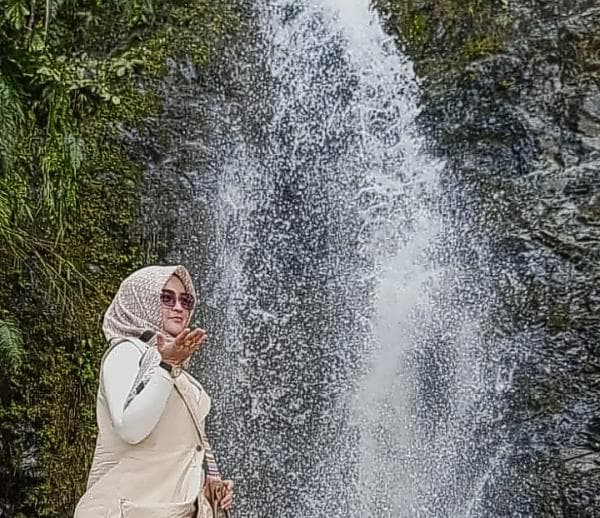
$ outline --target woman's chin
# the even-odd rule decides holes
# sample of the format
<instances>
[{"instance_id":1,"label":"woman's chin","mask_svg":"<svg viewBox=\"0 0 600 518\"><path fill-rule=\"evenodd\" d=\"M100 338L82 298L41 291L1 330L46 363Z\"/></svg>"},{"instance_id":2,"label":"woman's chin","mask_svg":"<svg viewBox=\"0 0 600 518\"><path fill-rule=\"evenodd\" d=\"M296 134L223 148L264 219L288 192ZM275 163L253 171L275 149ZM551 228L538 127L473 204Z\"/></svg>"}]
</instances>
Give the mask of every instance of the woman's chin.
<instances>
[{"instance_id":1,"label":"woman's chin","mask_svg":"<svg viewBox=\"0 0 600 518\"><path fill-rule=\"evenodd\" d=\"M169 335L172 337L176 337L178 335L184 330L184 326L182 325L175 325L171 324L164 327L164 331Z\"/></svg>"}]
</instances>

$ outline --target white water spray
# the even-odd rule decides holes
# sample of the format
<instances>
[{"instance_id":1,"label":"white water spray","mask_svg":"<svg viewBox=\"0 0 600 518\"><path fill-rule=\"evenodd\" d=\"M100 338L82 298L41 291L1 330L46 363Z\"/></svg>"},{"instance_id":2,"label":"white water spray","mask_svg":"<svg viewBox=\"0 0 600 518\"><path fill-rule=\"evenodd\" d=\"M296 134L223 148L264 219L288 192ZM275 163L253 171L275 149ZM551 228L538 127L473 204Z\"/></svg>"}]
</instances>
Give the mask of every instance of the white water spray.
<instances>
[{"instance_id":1,"label":"white water spray","mask_svg":"<svg viewBox=\"0 0 600 518\"><path fill-rule=\"evenodd\" d=\"M215 428L226 471L238 481L240 516L319 517L381 516L400 517L490 516L483 495L502 462L502 444L492 444L491 428L499 415L493 398L505 385L495 383L501 359L491 357L492 346L486 333L486 283L473 287L474 274L485 262L485 252L478 251L478 264L465 264L453 253L459 234L445 208L445 193L439 184L444 165L427 154L417 126L419 88L410 61L400 53L367 1L317 0L289 1L275 0L260 8L260 35L247 66L240 68L241 82L249 86L245 102L231 109L222 106L223 141L216 142L216 167L195 180L199 198L208 200L212 225L209 242L215 258L203 282L207 311L206 322L219 348L211 353L219 366Z\"/></svg>"}]
</instances>

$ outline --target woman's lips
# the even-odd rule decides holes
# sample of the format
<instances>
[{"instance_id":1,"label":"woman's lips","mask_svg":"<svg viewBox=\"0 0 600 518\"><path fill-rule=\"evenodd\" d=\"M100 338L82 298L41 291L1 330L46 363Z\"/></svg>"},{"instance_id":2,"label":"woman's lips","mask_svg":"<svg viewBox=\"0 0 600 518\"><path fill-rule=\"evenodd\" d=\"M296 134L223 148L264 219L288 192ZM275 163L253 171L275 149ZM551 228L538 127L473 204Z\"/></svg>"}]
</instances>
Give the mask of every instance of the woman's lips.
<instances>
[{"instance_id":1,"label":"woman's lips","mask_svg":"<svg viewBox=\"0 0 600 518\"><path fill-rule=\"evenodd\" d=\"M171 319L179 323L183 322L183 318L181 317L171 317Z\"/></svg>"}]
</instances>

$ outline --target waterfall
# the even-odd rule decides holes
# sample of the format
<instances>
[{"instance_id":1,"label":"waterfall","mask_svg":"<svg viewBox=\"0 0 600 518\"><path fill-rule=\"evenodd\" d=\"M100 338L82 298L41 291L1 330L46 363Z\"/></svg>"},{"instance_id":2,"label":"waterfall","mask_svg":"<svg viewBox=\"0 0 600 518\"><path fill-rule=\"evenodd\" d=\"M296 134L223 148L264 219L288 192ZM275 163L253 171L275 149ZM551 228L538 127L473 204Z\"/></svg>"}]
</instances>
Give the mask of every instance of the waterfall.
<instances>
[{"instance_id":1,"label":"waterfall","mask_svg":"<svg viewBox=\"0 0 600 518\"><path fill-rule=\"evenodd\" d=\"M483 243L471 242L468 228L460 226L453 215L468 208L456 205L443 180L444 164L427 153L425 138L417 127L420 88L410 63L382 28L382 22L367 0L274 0L257 7L259 30L255 43L240 56L237 80L245 92L233 102L217 95L201 102L204 119L210 120L210 162L186 172L205 222L201 230L191 223L179 240L187 249L175 255L196 266L202 299L201 317L211 336L200 368L215 399L210 429L224 472L237 481L238 515L246 517L338 517L367 516L418 517L492 517L491 500L499 494L496 483L507 471L505 450L510 446L503 429L503 407L516 361L507 342L495 336L488 322L494 294L485 277L486 249ZM192 139L183 144L189 149L200 145Z\"/></svg>"}]
</instances>

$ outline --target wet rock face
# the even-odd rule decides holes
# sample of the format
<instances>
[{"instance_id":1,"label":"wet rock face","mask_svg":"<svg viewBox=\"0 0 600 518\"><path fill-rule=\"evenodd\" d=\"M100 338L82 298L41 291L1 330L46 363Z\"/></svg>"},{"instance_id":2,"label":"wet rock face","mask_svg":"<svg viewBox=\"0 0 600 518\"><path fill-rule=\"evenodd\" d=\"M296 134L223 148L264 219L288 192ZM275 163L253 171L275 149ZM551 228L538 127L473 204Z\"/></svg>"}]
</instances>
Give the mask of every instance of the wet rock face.
<instances>
[{"instance_id":1,"label":"wet rock face","mask_svg":"<svg viewBox=\"0 0 600 518\"><path fill-rule=\"evenodd\" d=\"M516 444L526 454L515 454L515 461L524 465L519 481L512 482L526 501L533 502L535 517L600 516L600 419L600 276L600 7L597 1L533 1L504 3L502 15L507 21L501 49L443 70L436 78L431 63L445 32L431 29L430 33L443 35L428 41L430 46L415 57L426 64L423 122L448 164L446 183L451 187L459 185L456 205L474 213L473 232L485 240L490 229L498 263L496 280L505 304L498 308L498 322L510 322L508 332L528 332L532 337L529 359L516 374L511 420ZM461 30L472 30L467 19Z\"/></svg>"}]
</instances>

